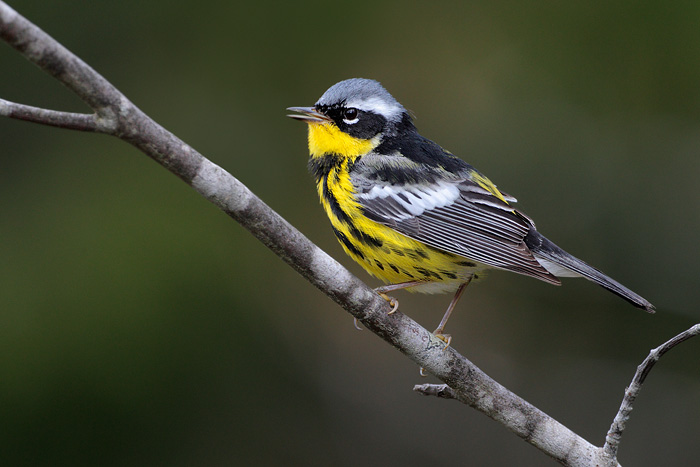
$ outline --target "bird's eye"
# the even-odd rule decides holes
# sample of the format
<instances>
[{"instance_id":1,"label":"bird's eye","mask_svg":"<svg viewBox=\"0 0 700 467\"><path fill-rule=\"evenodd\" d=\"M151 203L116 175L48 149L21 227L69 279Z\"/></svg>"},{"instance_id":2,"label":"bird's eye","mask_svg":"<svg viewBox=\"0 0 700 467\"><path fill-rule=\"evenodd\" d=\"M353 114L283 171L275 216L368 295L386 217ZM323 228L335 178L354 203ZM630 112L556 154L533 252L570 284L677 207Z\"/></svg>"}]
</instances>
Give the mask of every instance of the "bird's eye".
<instances>
[{"instance_id":1,"label":"bird's eye","mask_svg":"<svg viewBox=\"0 0 700 467\"><path fill-rule=\"evenodd\" d=\"M358 110L355 108L348 108L344 110L343 115L343 119L345 123L350 124L356 123L358 120Z\"/></svg>"}]
</instances>

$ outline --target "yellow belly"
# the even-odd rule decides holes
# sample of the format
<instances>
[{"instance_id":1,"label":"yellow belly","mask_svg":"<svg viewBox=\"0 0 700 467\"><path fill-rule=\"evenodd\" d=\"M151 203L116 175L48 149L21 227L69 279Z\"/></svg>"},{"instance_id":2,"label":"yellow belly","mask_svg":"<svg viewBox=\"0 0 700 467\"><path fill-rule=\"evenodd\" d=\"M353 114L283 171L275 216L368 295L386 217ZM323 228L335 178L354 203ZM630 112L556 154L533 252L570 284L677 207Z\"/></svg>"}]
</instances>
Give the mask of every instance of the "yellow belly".
<instances>
[{"instance_id":1,"label":"yellow belly","mask_svg":"<svg viewBox=\"0 0 700 467\"><path fill-rule=\"evenodd\" d=\"M477 268L475 263L458 256L438 250L398 233L383 225L367 221L376 224L372 234L383 240L383 245L374 247L363 245L358 248L362 255L358 255L347 246L344 242L340 241L345 251L369 273L385 282L392 284L420 280L425 282L424 285L413 287L406 290L430 293L453 292L473 274Z\"/></svg>"}]
</instances>

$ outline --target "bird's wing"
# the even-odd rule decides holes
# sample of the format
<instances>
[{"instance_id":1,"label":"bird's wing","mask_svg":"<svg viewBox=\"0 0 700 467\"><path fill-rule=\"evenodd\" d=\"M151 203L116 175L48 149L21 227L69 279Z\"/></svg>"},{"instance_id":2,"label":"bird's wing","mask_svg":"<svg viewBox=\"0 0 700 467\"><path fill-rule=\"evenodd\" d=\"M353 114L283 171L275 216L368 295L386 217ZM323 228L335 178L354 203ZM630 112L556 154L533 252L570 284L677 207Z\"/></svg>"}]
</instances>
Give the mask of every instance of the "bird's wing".
<instances>
[{"instance_id":1,"label":"bird's wing","mask_svg":"<svg viewBox=\"0 0 700 467\"><path fill-rule=\"evenodd\" d=\"M356 190L356 197L367 217L391 228L402 234L435 248L492 266L531 276L555 284L560 284L559 280L545 269L537 260L524 242L525 235L535 226L529 219L514 209L509 203L516 200L500 192L490 181L475 170L470 169L457 178L449 179L416 180L410 183L383 183L375 179L370 183L362 175L354 177L353 184Z\"/></svg>"}]
</instances>

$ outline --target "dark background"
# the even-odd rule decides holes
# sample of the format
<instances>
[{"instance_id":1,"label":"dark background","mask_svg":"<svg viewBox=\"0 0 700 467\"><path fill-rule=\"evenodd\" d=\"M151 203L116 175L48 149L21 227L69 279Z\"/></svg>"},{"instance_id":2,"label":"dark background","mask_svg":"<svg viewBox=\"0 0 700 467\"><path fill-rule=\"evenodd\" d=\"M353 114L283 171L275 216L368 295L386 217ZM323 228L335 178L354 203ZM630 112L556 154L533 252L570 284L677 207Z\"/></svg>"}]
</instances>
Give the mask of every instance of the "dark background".
<instances>
[{"instance_id":1,"label":"dark background","mask_svg":"<svg viewBox=\"0 0 700 467\"><path fill-rule=\"evenodd\" d=\"M21 0L10 3L100 72L153 118L238 178L285 218L374 287L378 284L347 259L334 239L306 169L307 150L304 126L285 117L285 107L311 105L333 83L349 77L376 78L415 115L421 132L477 167L519 202L545 235L646 297L659 308L650 316L584 280L568 280L559 288L525 277L498 271L468 290L448 327L454 347L503 384L596 445L600 445L635 369L651 349L699 320L700 120L700 2L639 2L443 2L426 7L402 2L273 2L67 1ZM370 333L355 331L351 317L296 274L243 229L150 159L119 140L1 119L0 124L0 459L4 465L388 465L546 465L554 463L498 424L456 402L420 397L411 391L413 384L434 381L419 376L417 367ZM700 341L691 340L665 356L652 372L636 404L619 456L625 466L689 465L696 462L700 428ZM59 110L88 111L73 95L6 46L0 45L0 97ZM403 311L433 330L451 297L398 294Z\"/></svg>"}]
</instances>

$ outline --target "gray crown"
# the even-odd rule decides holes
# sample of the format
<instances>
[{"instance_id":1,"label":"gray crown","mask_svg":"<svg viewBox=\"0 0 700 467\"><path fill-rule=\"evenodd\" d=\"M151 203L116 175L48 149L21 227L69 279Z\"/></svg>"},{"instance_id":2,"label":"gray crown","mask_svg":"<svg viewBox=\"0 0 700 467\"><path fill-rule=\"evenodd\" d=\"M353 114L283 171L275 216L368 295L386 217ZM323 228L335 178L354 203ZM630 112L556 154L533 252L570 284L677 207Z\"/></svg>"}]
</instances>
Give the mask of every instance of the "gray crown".
<instances>
[{"instance_id":1,"label":"gray crown","mask_svg":"<svg viewBox=\"0 0 700 467\"><path fill-rule=\"evenodd\" d=\"M369 79L357 78L353 78L336 83L325 92L317 102L316 105L323 106L329 106L343 103L348 108L353 107L360 110L372 112L384 116L387 120L397 122L401 120L401 115L406 112L403 106L377 81Z\"/></svg>"}]
</instances>

